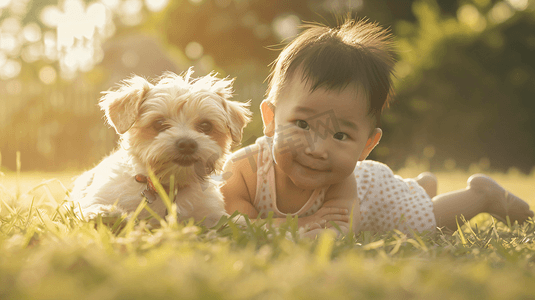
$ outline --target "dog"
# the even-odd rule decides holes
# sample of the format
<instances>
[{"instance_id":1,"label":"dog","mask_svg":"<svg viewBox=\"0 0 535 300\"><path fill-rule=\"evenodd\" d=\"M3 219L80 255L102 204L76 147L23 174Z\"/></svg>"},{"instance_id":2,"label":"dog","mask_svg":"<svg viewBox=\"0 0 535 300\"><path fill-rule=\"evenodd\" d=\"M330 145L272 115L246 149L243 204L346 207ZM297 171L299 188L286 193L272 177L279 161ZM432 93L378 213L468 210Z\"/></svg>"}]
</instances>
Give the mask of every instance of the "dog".
<instances>
[{"instance_id":1,"label":"dog","mask_svg":"<svg viewBox=\"0 0 535 300\"><path fill-rule=\"evenodd\" d=\"M250 103L231 101L233 79L218 79L214 73L193 80L191 68L183 74L166 73L154 84L139 76L134 76L126 80L114 91L104 92L99 102L107 121L120 136L118 149L102 160L99 164L76 179L69 199L76 213L88 221L98 216L109 217L132 214L143 200L152 211L162 217L168 214L166 205L157 192L156 185L148 173L153 172L154 176L167 193L173 187L174 201L177 205L179 220L193 219L197 222L204 219L207 226L213 226L225 213L223 197L216 182L210 177L221 171L225 158L229 154L231 145L240 143L244 128L251 119ZM137 218L149 217L150 213L144 209Z\"/></svg>"}]
</instances>

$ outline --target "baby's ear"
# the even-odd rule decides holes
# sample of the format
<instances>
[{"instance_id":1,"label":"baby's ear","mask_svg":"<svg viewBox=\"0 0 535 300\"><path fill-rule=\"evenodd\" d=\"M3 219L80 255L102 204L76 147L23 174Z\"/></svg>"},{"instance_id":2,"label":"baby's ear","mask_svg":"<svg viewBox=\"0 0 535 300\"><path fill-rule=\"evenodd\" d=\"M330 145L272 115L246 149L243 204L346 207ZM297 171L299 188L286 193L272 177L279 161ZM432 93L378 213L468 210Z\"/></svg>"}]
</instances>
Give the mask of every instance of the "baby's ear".
<instances>
[{"instance_id":1,"label":"baby's ear","mask_svg":"<svg viewBox=\"0 0 535 300\"><path fill-rule=\"evenodd\" d=\"M138 116L140 106L143 102L148 91L152 88L152 84L143 78L138 76L134 76L124 82L118 90L104 92L104 94L101 98L99 104L102 110L104 110L106 118L109 124L114 127L117 133L123 134L131 128Z\"/></svg>"},{"instance_id":2,"label":"baby's ear","mask_svg":"<svg viewBox=\"0 0 535 300\"><path fill-rule=\"evenodd\" d=\"M274 107L272 104L269 100L263 100L260 106L261 114L264 127L263 133L267 136L273 136L275 127L274 124Z\"/></svg>"},{"instance_id":3,"label":"baby's ear","mask_svg":"<svg viewBox=\"0 0 535 300\"><path fill-rule=\"evenodd\" d=\"M370 135L367 141L364 149L359 158L359 161L365 160L372 150L376 147L380 140L382 136L382 130L379 128L375 128L371 134Z\"/></svg>"},{"instance_id":4,"label":"baby's ear","mask_svg":"<svg viewBox=\"0 0 535 300\"><path fill-rule=\"evenodd\" d=\"M228 125L232 139L235 144L239 144L241 141L244 127L251 121L252 113L249 109L250 101L246 103L226 100L226 110L228 114L228 118L229 122Z\"/></svg>"}]
</instances>

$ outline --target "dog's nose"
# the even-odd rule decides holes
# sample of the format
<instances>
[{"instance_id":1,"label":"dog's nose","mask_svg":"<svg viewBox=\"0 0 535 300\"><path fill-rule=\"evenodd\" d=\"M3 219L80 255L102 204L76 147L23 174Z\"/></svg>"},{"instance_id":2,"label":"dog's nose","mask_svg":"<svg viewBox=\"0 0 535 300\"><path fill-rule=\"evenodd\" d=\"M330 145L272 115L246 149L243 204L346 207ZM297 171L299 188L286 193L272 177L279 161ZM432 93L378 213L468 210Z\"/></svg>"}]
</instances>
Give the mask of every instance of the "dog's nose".
<instances>
[{"instance_id":1,"label":"dog's nose","mask_svg":"<svg viewBox=\"0 0 535 300\"><path fill-rule=\"evenodd\" d=\"M176 142L176 147L177 147L180 154L187 155L193 154L196 150L198 145L197 145L196 141L190 138L182 138Z\"/></svg>"}]
</instances>

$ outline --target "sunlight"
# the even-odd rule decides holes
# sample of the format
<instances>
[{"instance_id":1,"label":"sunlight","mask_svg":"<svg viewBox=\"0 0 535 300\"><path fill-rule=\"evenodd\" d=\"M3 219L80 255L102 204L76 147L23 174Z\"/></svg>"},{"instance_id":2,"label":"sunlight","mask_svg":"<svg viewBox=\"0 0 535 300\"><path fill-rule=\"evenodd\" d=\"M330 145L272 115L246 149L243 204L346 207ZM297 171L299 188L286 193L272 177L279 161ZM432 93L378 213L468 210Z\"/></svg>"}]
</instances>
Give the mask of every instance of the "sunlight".
<instances>
[{"instance_id":1,"label":"sunlight","mask_svg":"<svg viewBox=\"0 0 535 300\"><path fill-rule=\"evenodd\" d=\"M44 66L46 67L41 68L39 72L39 78L44 84L49 85L53 84L56 80L57 76L56 71L53 67L49 66Z\"/></svg>"},{"instance_id":2,"label":"sunlight","mask_svg":"<svg viewBox=\"0 0 535 300\"><path fill-rule=\"evenodd\" d=\"M194 60L201 58L203 54L203 46L196 42L191 42L189 43L188 43L185 49L185 53L189 59Z\"/></svg>"},{"instance_id":3,"label":"sunlight","mask_svg":"<svg viewBox=\"0 0 535 300\"><path fill-rule=\"evenodd\" d=\"M484 30L486 26L486 20L481 15L476 7L469 4L467 4L462 6L458 9L457 14L458 19L462 24L466 25L476 32L480 32Z\"/></svg>"},{"instance_id":4,"label":"sunlight","mask_svg":"<svg viewBox=\"0 0 535 300\"><path fill-rule=\"evenodd\" d=\"M2 8L6 7L10 4L11 0L0 0L0 8Z\"/></svg>"},{"instance_id":5,"label":"sunlight","mask_svg":"<svg viewBox=\"0 0 535 300\"><path fill-rule=\"evenodd\" d=\"M498 2L497 4L493 6L491 10L489 12L489 18L492 22L497 23L501 23L505 21L510 18L513 14L513 12L511 9L509 5L508 5L504 2Z\"/></svg>"},{"instance_id":6,"label":"sunlight","mask_svg":"<svg viewBox=\"0 0 535 300\"><path fill-rule=\"evenodd\" d=\"M114 10L118 8L120 3L120 0L101 0L100 2L108 8L108 9L113 10Z\"/></svg>"},{"instance_id":7,"label":"sunlight","mask_svg":"<svg viewBox=\"0 0 535 300\"><path fill-rule=\"evenodd\" d=\"M79 0L69 0L65 2L64 8L65 12L58 14L58 22L57 26L58 38L58 48L65 47L72 47L75 39L80 39L84 38L89 39L93 38L96 27L103 28L105 17L105 8L100 4L92 4L85 13L83 5Z\"/></svg>"},{"instance_id":8,"label":"sunlight","mask_svg":"<svg viewBox=\"0 0 535 300\"><path fill-rule=\"evenodd\" d=\"M295 15L289 14L291 15L285 15L275 18L272 25L275 32L278 38L282 41L288 39L297 35L298 33L298 27L300 24L300 19Z\"/></svg>"},{"instance_id":9,"label":"sunlight","mask_svg":"<svg viewBox=\"0 0 535 300\"><path fill-rule=\"evenodd\" d=\"M515 10L523 11L524 10L528 7L528 0L507 0L507 3L512 6Z\"/></svg>"},{"instance_id":10,"label":"sunlight","mask_svg":"<svg viewBox=\"0 0 535 300\"><path fill-rule=\"evenodd\" d=\"M74 76L77 71L88 71L92 69L94 65L100 61L101 56L95 55L97 47L100 50L100 42L97 37L103 35L107 21L107 8L101 3L96 2L91 4L86 8L84 3L79 0L66 0L63 4L62 10L54 6L45 7L42 12L41 19L47 26L56 28L56 39L55 46L50 35L45 38L45 52L53 56L51 49L54 45L59 52L60 66L62 71L62 75L67 78Z\"/></svg>"},{"instance_id":11,"label":"sunlight","mask_svg":"<svg viewBox=\"0 0 535 300\"><path fill-rule=\"evenodd\" d=\"M37 23L33 22L28 24L24 27L22 34L23 33L25 40L31 43L38 42L41 38L41 29Z\"/></svg>"},{"instance_id":12,"label":"sunlight","mask_svg":"<svg viewBox=\"0 0 535 300\"><path fill-rule=\"evenodd\" d=\"M24 48L21 52L21 56L24 61L28 63L31 63L36 61L39 60L42 54L43 50L43 45L39 43L32 43Z\"/></svg>"},{"instance_id":13,"label":"sunlight","mask_svg":"<svg viewBox=\"0 0 535 300\"><path fill-rule=\"evenodd\" d=\"M0 78L2 79L6 79L13 78L19 75L19 74L21 70L21 63L18 61L10 59L7 59L0 70Z\"/></svg>"},{"instance_id":14,"label":"sunlight","mask_svg":"<svg viewBox=\"0 0 535 300\"><path fill-rule=\"evenodd\" d=\"M145 3L148 9L153 12L157 12L161 11L168 5L169 1L170 0L145 0Z\"/></svg>"},{"instance_id":15,"label":"sunlight","mask_svg":"<svg viewBox=\"0 0 535 300\"><path fill-rule=\"evenodd\" d=\"M141 0L127 0L122 3L120 15L121 15L121 22L126 25L131 26L139 25L142 21L142 14L143 4Z\"/></svg>"},{"instance_id":16,"label":"sunlight","mask_svg":"<svg viewBox=\"0 0 535 300\"><path fill-rule=\"evenodd\" d=\"M21 45L21 41L19 38L18 33L21 27L20 22L18 19L11 17L3 20L0 26L0 52L12 57L16 56L20 51ZM0 76L4 79L9 78L13 78L9 76L17 76L19 72L17 71L17 67L18 61L12 60L4 60L3 70L0 71ZM4 59L0 59L1 63ZM20 71L20 66L18 68Z\"/></svg>"},{"instance_id":17,"label":"sunlight","mask_svg":"<svg viewBox=\"0 0 535 300\"><path fill-rule=\"evenodd\" d=\"M20 21L16 18L12 17L11 17L4 19L4 20L1 25L0 28L3 31L1 32L15 33L19 31L21 27Z\"/></svg>"},{"instance_id":18,"label":"sunlight","mask_svg":"<svg viewBox=\"0 0 535 300\"><path fill-rule=\"evenodd\" d=\"M11 54L15 52L18 52L18 49L20 45L18 40L14 34L2 32L1 34L0 32L0 49L4 50L7 53Z\"/></svg>"}]
</instances>

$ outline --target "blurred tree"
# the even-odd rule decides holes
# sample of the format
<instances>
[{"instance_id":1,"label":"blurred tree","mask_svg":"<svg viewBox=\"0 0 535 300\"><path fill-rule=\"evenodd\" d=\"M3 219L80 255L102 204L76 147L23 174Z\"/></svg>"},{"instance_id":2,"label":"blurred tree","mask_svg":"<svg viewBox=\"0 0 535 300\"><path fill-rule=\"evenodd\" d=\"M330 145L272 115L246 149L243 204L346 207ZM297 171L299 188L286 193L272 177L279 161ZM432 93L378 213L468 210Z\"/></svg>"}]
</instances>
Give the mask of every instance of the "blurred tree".
<instances>
[{"instance_id":1,"label":"blurred tree","mask_svg":"<svg viewBox=\"0 0 535 300\"><path fill-rule=\"evenodd\" d=\"M268 66L276 57L279 49L298 32L300 20L336 25L348 11L360 18L366 16L394 29L400 43L397 92L396 101L385 115L385 135L380 148L372 154L372 158L387 162L395 168L401 167L409 156L424 157L433 169L441 168L453 158L459 167L466 167L482 158L490 159L493 167L501 170L514 166L528 172L535 166L535 134L533 93L535 60L532 56L533 50L534 14L533 1L521 0L499 1L494 0L450 1L416 0L336 1L310 0L306 1L207 0L203 1L176 1L166 11L164 24L167 41L188 53L188 48L195 44L202 53L188 56L193 60L207 58L236 78L238 87L256 82L262 82L268 75ZM252 130L252 136L261 134L259 121ZM254 107L261 101L261 95L252 95ZM431 154L423 155L424 149L434 149Z\"/></svg>"},{"instance_id":2,"label":"blurred tree","mask_svg":"<svg viewBox=\"0 0 535 300\"><path fill-rule=\"evenodd\" d=\"M421 156L426 148L430 147L435 150L430 160L431 168L441 168L445 162L454 159L458 166L465 167L484 158L496 169L505 170L512 165L528 173L535 165L535 104L534 100L535 86L535 60L533 56L535 48L535 17L533 2L521 1L482 1L466 2L458 9L457 18L443 16L433 1L417 1L413 7L418 22L414 24L399 22L395 28L400 40L400 62L397 67L399 80L396 101L385 117L385 144L396 151L386 151L383 160L394 166L400 166L404 158L411 156Z\"/></svg>"},{"instance_id":3,"label":"blurred tree","mask_svg":"<svg viewBox=\"0 0 535 300\"><path fill-rule=\"evenodd\" d=\"M243 144L249 144L262 134L258 106L265 91L269 66L285 43L297 34L302 21L325 23L334 26L349 12L353 17L366 17L392 29L398 37L399 51L396 86L396 100L384 116L385 137L371 157L398 168L410 157L422 158L434 169L449 165L454 159L459 167L466 167L484 156L494 168L503 169L514 166L527 172L535 165L535 130L533 93L535 64L532 54L535 47L534 24L534 0L298 0L294 1L278 0L99 0L25 1L5 0L0 2L0 88L0 145L4 164L14 164L14 151L22 150L24 165L30 168L57 169L88 166L113 147L113 130L102 130L101 114L95 106L99 93L133 72L153 78L166 68L179 72L193 64L198 76L216 70L223 76L235 77L236 100L251 100L256 118L246 130ZM73 141L80 137L91 137L84 143L68 143L61 141L69 136Z\"/></svg>"}]
</instances>

